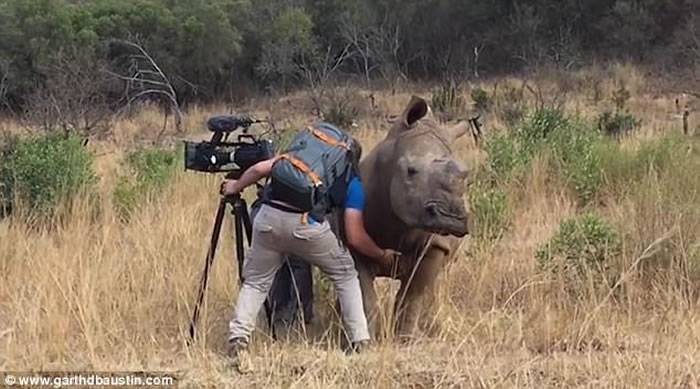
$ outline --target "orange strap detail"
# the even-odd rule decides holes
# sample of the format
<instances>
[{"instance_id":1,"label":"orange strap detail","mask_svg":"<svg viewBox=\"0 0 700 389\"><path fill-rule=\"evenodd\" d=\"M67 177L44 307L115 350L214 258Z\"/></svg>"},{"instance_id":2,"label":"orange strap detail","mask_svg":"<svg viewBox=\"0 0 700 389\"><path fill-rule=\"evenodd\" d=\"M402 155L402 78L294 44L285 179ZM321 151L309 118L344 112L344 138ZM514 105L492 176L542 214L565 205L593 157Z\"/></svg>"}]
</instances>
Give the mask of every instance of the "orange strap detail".
<instances>
[{"instance_id":1,"label":"orange strap detail","mask_svg":"<svg viewBox=\"0 0 700 389\"><path fill-rule=\"evenodd\" d=\"M318 185L322 183L320 177L303 161L292 156L288 154L284 154L280 156L280 158L288 160L292 165L307 175L312 181L314 185Z\"/></svg>"},{"instance_id":2,"label":"orange strap detail","mask_svg":"<svg viewBox=\"0 0 700 389\"><path fill-rule=\"evenodd\" d=\"M311 131L313 135L320 139L322 141L334 147L339 146L337 147L342 147L348 149L349 149L349 147L345 142L341 142L327 135L327 134L316 128L309 127L309 131Z\"/></svg>"}]
</instances>

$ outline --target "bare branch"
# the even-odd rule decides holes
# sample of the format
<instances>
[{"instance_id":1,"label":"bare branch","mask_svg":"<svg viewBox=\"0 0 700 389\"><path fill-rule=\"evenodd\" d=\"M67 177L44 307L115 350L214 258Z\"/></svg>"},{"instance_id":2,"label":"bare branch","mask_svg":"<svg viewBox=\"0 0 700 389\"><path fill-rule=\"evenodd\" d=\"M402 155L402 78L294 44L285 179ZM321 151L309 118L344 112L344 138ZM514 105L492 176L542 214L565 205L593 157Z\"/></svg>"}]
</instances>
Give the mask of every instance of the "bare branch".
<instances>
[{"instance_id":1,"label":"bare branch","mask_svg":"<svg viewBox=\"0 0 700 389\"><path fill-rule=\"evenodd\" d=\"M179 105L176 92L170 80L158 64L142 45L130 41L122 40L114 40L118 43L137 51L139 53L127 55L127 58L131 60L129 75L123 75L108 71L109 74L125 82L125 90L124 94L126 101L124 108L129 108L137 99L149 96L159 96L167 102L168 109L174 113L176 131L181 132L182 116L182 112ZM165 114L169 112L166 109Z\"/></svg>"}]
</instances>

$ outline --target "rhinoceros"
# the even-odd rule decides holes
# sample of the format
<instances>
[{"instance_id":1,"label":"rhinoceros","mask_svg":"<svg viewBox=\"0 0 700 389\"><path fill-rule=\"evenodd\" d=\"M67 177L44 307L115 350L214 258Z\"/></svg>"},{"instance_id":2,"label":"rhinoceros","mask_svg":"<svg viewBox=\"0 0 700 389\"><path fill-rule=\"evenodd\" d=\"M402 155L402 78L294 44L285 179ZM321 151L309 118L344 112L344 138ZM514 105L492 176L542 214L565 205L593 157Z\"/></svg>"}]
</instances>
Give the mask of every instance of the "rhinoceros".
<instances>
[{"instance_id":1,"label":"rhinoceros","mask_svg":"<svg viewBox=\"0 0 700 389\"><path fill-rule=\"evenodd\" d=\"M436 279L441 271L455 254L468 231L468 218L464 197L466 187L467 171L463 163L454 158L452 147L456 139L468 132L468 125L464 121L452 126L442 125L435 120L425 99L413 96L404 111L394 122L386 137L372 149L359 165L365 192L366 201L363 213L367 231L380 247L395 249L403 254L392 268L384 267L358 253L354 253L362 290L364 307L371 327L376 333L378 308L374 284L375 277L389 277L400 280L401 285L396 296L394 329L398 335L409 335L426 324L434 306Z\"/></svg>"}]
</instances>

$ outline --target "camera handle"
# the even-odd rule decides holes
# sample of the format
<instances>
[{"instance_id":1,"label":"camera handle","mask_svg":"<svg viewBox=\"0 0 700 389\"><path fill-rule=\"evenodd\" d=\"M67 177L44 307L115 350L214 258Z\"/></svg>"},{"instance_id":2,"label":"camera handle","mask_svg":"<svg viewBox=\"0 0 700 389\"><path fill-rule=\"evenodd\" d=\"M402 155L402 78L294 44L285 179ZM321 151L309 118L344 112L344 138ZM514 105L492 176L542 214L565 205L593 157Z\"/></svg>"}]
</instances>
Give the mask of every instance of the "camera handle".
<instances>
[{"instance_id":1,"label":"camera handle","mask_svg":"<svg viewBox=\"0 0 700 389\"><path fill-rule=\"evenodd\" d=\"M252 225L246 201L238 194L234 195L224 196L220 199L215 218L209 247L205 261L205 264L200 281L197 298L190 323L188 344L194 341L196 334L196 328L199 318L201 307L204 301L208 284L209 275L215 256L224 216L226 212L227 205L231 205L234 218L235 241L236 247L236 259L238 267L239 277L239 283L242 284L243 280L242 271L245 252L244 232L246 236L248 245L250 245L252 240ZM265 312L268 325L273 331L272 336L276 338L272 324L272 310L270 302L266 299L265 304Z\"/></svg>"}]
</instances>

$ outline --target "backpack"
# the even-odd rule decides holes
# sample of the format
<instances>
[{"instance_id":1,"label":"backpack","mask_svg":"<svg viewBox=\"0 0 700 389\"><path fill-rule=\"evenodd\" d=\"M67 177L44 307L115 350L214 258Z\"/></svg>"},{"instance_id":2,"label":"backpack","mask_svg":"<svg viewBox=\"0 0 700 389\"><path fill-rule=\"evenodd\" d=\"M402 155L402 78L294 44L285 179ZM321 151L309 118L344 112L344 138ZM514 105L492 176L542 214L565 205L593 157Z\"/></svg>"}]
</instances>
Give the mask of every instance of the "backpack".
<instances>
[{"instance_id":1,"label":"backpack","mask_svg":"<svg viewBox=\"0 0 700 389\"><path fill-rule=\"evenodd\" d=\"M351 145L352 139L347 133L328 123L322 122L305 129L296 134L289 146L273 165L270 177L270 198L282 201L301 210L309 213L315 220L320 221L324 220L324 215L334 207L340 207L344 202L348 183L352 175L352 164Z\"/></svg>"}]
</instances>

